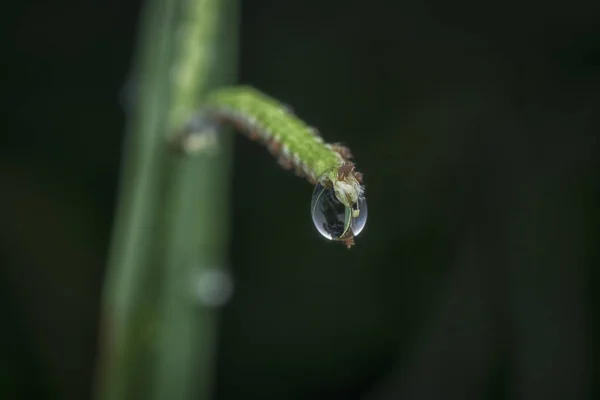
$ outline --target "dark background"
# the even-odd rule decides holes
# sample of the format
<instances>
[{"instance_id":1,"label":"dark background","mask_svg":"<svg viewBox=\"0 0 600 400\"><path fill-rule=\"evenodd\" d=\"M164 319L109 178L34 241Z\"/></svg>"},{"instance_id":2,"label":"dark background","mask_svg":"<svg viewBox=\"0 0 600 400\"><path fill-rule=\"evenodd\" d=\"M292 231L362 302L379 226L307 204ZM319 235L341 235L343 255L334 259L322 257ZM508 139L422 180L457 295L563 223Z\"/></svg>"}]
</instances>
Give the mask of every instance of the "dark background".
<instances>
[{"instance_id":1,"label":"dark background","mask_svg":"<svg viewBox=\"0 0 600 400\"><path fill-rule=\"evenodd\" d=\"M217 399L583 399L600 398L598 284L600 218L598 202L600 103L600 3L575 0L553 4L545 2L404 1L244 0L242 8L240 79L292 105L297 114L320 129L326 139L348 143L366 180L370 221L352 251L325 241L314 231L308 210L312 187L279 168L263 148L240 137L236 139L230 261L235 274L237 292L222 313L217 370ZM100 295L114 211L126 114L123 108L123 89L131 68L140 4L132 1L8 1L1 12L4 119L0 156L0 399L88 399L95 360Z\"/></svg>"}]
</instances>

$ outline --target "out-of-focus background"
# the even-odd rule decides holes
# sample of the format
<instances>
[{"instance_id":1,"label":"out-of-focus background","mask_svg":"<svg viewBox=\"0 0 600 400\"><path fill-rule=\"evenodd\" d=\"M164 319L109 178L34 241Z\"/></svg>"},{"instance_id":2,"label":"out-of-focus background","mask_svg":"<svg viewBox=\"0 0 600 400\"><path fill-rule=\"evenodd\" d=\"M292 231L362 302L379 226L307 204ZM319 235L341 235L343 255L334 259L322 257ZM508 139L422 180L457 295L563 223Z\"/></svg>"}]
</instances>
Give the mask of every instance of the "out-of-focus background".
<instances>
[{"instance_id":1,"label":"out-of-focus background","mask_svg":"<svg viewBox=\"0 0 600 400\"><path fill-rule=\"evenodd\" d=\"M216 398L307 399L591 399L600 397L598 296L600 219L598 203L600 104L600 3L590 1L550 2L401 1L243 0L239 81L255 86L293 106L297 114L319 128L328 141L343 141L352 148L367 185L369 222L352 250L324 241L313 228L308 208L312 187L279 167L263 148L243 138L236 138L230 255L237 291L221 313L217 354ZM141 2L23 0L3 4L3 129L0 151L0 399L89 399L95 360L100 299L119 176L126 117L124 89L132 63Z\"/></svg>"}]
</instances>

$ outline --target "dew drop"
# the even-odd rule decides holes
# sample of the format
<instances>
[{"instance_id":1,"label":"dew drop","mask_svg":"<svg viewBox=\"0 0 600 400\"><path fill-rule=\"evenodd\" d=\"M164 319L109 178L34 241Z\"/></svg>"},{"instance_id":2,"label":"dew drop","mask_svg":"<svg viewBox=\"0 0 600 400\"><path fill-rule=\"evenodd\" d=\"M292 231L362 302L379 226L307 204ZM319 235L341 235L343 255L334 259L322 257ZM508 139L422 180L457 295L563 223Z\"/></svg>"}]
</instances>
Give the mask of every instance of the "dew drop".
<instances>
[{"instance_id":1,"label":"dew drop","mask_svg":"<svg viewBox=\"0 0 600 400\"><path fill-rule=\"evenodd\" d=\"M209 267L198 271L198 274L193 281L194 286L194 290L198 298L203 305L211 307L215 307L222 306L228 302L233 292L233 283L230 275L222 268L213 267Z\"/></svg>"},{"instance_id":2,"label":"dew drop","mask_svg":"<svg viewBox=\"0 0 600 400\"><path fill-rule=\"evenodd\" d=\"M360 214L357 218L352 217L352 210L344 205L336 198L333 190L326 188L320 184L317 184L313 193L311 205L311 212L313 221L318 231L326 238L332 240L338 240L347 232L348 228L351 229L354 236L358 236L365 226L367 218L367 207L366 200L363 198L358 201L358 207Z\"/></svg>"}]
</instances>

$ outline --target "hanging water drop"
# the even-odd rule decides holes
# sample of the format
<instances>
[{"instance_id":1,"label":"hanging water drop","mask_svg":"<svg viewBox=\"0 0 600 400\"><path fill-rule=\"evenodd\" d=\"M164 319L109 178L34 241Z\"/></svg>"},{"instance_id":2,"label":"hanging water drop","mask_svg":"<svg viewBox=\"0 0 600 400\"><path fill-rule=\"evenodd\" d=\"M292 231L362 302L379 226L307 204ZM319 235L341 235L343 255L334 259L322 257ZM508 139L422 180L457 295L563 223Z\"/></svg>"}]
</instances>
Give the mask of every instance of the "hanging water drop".
<instances>
[{"instance_id":1,"label":"hanging water drop","mask_svg":"<svg viewBox=\"0 0 600 400\"><path fill-rule=\"evenodd\" d=\"M342 240L347 237L358 236L365 226L367 218L367 205L364 197L359 200L352 209L346 206L337 199L333 190L317 184L313 193L311 205L311 212L313 221L318 231L326 238L332 240ZM358 216L353 217L358 209Z\"/></svg>"}]
</instances>

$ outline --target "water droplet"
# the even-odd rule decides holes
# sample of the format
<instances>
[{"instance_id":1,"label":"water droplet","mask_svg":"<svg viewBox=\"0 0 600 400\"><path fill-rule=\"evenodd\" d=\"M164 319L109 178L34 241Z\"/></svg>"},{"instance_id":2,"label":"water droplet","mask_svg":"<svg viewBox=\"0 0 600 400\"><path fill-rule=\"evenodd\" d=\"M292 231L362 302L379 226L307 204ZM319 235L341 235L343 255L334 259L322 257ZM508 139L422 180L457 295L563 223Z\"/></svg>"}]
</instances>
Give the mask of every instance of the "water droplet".
<instances>
[{"instance_id":1,"label":"water droplet","mask_svg":"<svg viewBox=\"0 0 600 400\"><path fill-rule=\"evenodd\" d=\"M357 205L360 213L358 217L352 217L352 210L344 205L336 198L333 190L325 188L321 184L317 184L313 193L311 205L311 210L313 222L320 233L329 240L337 240L346 235L350 228L354 236L358 236L365 226L367 218L367 207L366 200L363 198L358 201Z\"/></svg>"},{"instance_id":2,"label":"water droplet","mask_svg":"<svg viewBox=\"0 0 600 400\"><path fill-rule=\"evenodd\" d=\"M220 268L207 268L199 271L199 274L195 280L195 291L201 303L210 307L224 306L230 298L233 292L233 283L229 274L224 270Z\"/></svg>"},{"instance_id":3,"label":"water droplet","mask_svg":"<svg viewBox=\"0 0 600 400\"><path fill-rule=\"evenodd\" d=\"M219 150L218 133L218 126L215 121L211 117L204 113L197 113L187 120L185 125L182 130L175 135L170 139L172 144L176 150L181 151L185 154L196 154L202 152L211 155L216 155Z\"/></svg>"}]
</instances>

